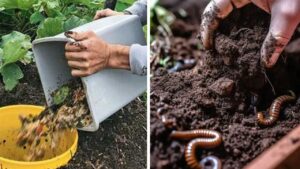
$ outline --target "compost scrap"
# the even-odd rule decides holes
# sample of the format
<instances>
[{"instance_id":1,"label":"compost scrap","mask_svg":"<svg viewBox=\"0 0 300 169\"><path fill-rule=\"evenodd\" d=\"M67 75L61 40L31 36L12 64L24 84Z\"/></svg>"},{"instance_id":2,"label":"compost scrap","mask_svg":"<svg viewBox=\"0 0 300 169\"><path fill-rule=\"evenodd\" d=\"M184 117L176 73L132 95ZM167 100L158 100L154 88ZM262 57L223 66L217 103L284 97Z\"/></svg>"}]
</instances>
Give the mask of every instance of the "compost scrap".
<instances>
[{"instance_id":1,"label":"compost scrap","mask_svg":"<svg viewBox=\"0 0 300 169\"><path fill-rule=\"evenodd\" d=\"M221 24L215 35L214 44L214 49L208 51L204 50L200 43L196 38L199 31L200 20L193 15L194 10L187 10L188 16L183 16L175 13L177 20L170 27L173 34L169 34L159 27L153 35L154 39L152 48L151 71L152 76L151 81L151 169L167 169L189 168L185 159L186 142L171 138L173 131L184 131L201 129L218 131L222 136L224 143L213 149L197 149L198 161L212 155L221 159L223 168L240 169L285 135L299 124L300 116L300 100L296 98L282 107L276 123L271 126L262 126L258 124L256 113L268 109L277 97L288 94L288 90L292 90L298 97L300 84L299 77L300 73L299 66L299 51L288 47L289 51L283 53L274 68L266 70L260 63L260 49L269 27L270 15L264 12L253 5L248 5L240 10L236 10L225 20ZM179 63L184 64L187 60L195 60L195 64L185 69L175 69ZM291 44L300 38L299 28L291 39ZM186 8L188 1L182 1L182 8ZM172 6L171 10L181 8Z\"/></svg>"},{"instance_id":2,"label":"compost scrap","mask_svg":"<svg viewBox=\"0 0 300 169\"><path fill-rule=\"evenodd\" d=\"M17 140L17 144L20 146L25 146L29 148L29 153L24 160L29 161L33 161L42 159L44 157L47 144L47 142L41 142L41 139L44 138L50 142L51 149L55 149L60 139L64 134L67 130L71 130L75 128L88 126L92 122L92 118L89 113L88 105L87 105L85 92L80 81L72 81L56 90L53 94L53 98L54 104L50 107L46 107L44 111L40 115L36 116L20 116L22 126L18 135Z\"/></svg>"}]
</instances>

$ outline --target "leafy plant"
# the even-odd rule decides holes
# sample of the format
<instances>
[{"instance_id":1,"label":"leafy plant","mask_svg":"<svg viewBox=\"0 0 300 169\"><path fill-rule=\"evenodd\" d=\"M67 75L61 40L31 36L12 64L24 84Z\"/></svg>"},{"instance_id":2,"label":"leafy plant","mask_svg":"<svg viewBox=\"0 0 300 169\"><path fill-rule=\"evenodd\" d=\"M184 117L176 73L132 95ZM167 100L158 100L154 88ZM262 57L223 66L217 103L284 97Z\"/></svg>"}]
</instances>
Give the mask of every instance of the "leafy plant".
<instances>
[{"instance_id":1,"label":"leafy plant","mask_svg":"<svg viewBox=\"0 0 300 169\"><path fill-rule=\"evenodd\" d=\"M156 29L157 31L158 27L162 27L169 35L172 35L172 30L171 32L170 25L174 22L175 18L175 15L164 8L158 5L157 6L157 1L153 1L151 4L150 17L150 30L156 32ZM151 37L151 41L153 41L153 37Z\"/></svg>"},{"instance_id":2,"label":"leafy plant","mask_svg":"<svg viewBox=\"0 0 300 169\"><path fill-rule=\"evenodd\" d=\"M31 48L30 37L19 32L14 31L8 35L2 36L2 41L0 51L0 72L3 78L3 81L5 85L5 89L9 91L13 89L18 83L20 79L24 77L23 73L17 63L19 61L23 63L24 64L30 63L32 59L32 53L28 51Z\"/></svg>"},{"instance_id":3,"label":"leafy plant","mask_svg":"<svg viewBox=\"0 0 300 169\"><path fill-rule=\"evenodd\" d=\"M59 105L59 104L63 103L68 96L70 92L70 88L68 86L64 86L60 88L59 87L58 92L57 90L54 94L53 100L55 105Z\"/></svg>"}]
</instances>

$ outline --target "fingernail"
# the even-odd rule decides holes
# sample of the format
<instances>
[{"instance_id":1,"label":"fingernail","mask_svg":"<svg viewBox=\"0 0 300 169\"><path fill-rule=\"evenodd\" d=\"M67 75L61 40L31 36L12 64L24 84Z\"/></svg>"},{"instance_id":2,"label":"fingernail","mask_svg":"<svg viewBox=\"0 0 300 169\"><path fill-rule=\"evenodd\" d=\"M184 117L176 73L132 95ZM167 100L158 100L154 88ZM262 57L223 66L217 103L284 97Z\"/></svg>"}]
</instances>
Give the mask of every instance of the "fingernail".
<instances>
[{"instance_id":1,"label":"fingernail","mask_svg":"<svg viewBox=\"0 0 300 169\"><path fill-rule=\"evenodd\" d=\"M71 42L71 45L74 45L78 47L79 46L79 42Z\"/></svg>"},{"instance_id":2,"label":"fingernail","mask_svg":"<svg viewBox=\"0 0 300 169\"><path fill-rule=\"evenodd\" d=\"M81 48L82 49L86 50L84 49L88 49L79 42L73 42L73 46L74 45Z\"/></svg>"},{"instance_id":3,"label":"fingernail","mask_svg":"<svg viewBox=\"0 0 300 169\"><path fill-rule=\"evenodd\" d=\"M75 32L71 31L67 31L63 34L67 37L70 38L71 36L69 35L71 35Z\"/></svg>"}]
</instances>

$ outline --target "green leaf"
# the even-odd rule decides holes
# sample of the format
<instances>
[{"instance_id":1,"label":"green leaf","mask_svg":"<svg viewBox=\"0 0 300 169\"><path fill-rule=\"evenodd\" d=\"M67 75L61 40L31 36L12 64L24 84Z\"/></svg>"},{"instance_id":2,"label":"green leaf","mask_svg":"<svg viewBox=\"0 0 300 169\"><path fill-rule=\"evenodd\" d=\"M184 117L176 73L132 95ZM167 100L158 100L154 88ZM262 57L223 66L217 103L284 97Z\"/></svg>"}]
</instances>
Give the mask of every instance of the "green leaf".
<instances>
[{"instance_id":1,"label":"green leaf","mask_svg":"<svg viewBox=\"0 0 300 169\"><path fill-rule=\"evenodd\" d=\"M117 1L129 4L133 4L136 0L119 0Z\"/></svg>"},{"instance_id":2,"label":"green leaf","mask_svg":"<svg viewBox=\"0 0 300 169\"><path fill-rule=\"evenodd\" d=\"M115 8L116 11L123 11L129 7L131 5L129 4L124 2L118 1Z\"/></svg>"},{"instance_id":3,"label":"green leaf","mask_svg":"<svg viewBox=\"0 0 300 169\"><path fill-rule=\"evenodd\" d=\"M116 6L115 10L118 11L123 11L132 5L136 0L118 0Z\"/></svg>"},{"instance_id":4,"label":"green leaf","mask_svg":"<svg viewBox=\"0 0 300 169\"><path fill-rule=\"evenodd\" d=\"M29 49L31 48L30 37L19 32L14 31L14 32L11 33L7 35L2 36L3 55L3 60L2 58L3 63L2 67L8 64L16 62L24 58L26 55Z\"/></svg>"},{"instance_id":5,"label":"green leaf","mask_svg":"<svg viewBox=\"0 0 300 169\"><path fill-rule=\"evenodd\" d=\"M84 19L80 19L79 17L72 15L74 16L72 16L67 20L65 21L64 26L64 31L67 31L71 29L75 28L88 22L88 21Z\"/></svg>"},{"instance_id":6,"label":"green leaf","mask_svg":"<svg viewBox=\"0 0 300 169\"><path fill-rule=\"evenodd\" d=\"M3 61L3 66L7 65L7 64L16 62L25 56L28 50L27 49L23 48L21 44L15 41L10 41L12 42L8 42L6 46L4 46L3 51L3 56L4 54Z\"/></svg>"},{"instance_id":7,"label":"green leaf","mask_svg":"<svg viewBox=\"0 0 300 169\"><path fill-rule=\"evenodd\" d=\"M63 32L63 22L62 18L46 18L44 22L39 25L37 32L37 37L40 38L52 36L56 35L62 32Z\"/></svg>"},{"instance_id":8,"label":"green leaf","mask_svg":"<svg viewBox=\"0 0 300 169\"><path fill-rule=\"evenodd\" d=\"M48 0L44 1L47 3L47 8L52 9L58 8L60 5L59 1L57 0Z\"/></svg>"},{"instance_id":9,"label":"green leaf","mask_svg":"<svg viewBox=\"0 0 300 169\"><path fill-rule=\"evenodd\" d=\"M24 64L25 65L26 65L32 62L34 58L33 55L34 54L30 51L28 51L25 56L21 59L20 58L20 62Z\"/></svg>"},{"instance_id":10,"label":"green leaf","mask_svg":"<svg viewBox=\"0 0 300 169\"><path fill-rule=\"evenodd\" d=\"M159 64L164 67L166 67L169 61L170 61L170 57L165 57L167 58L161 59L159 60Z\"/></svg>"},{"instance_id":11,"label":"green leaf","mask_svg":"<svg viewBox=\"0 0 300 169\"><path fill-rule=\"evenodd\" d=\"M36 24L41 22L46 18L39 12L37 11L33 13L30 17L30 23L32 24Z\"/></svg>"},{"instance_id":12,"label":"green leaf","mask_svg":"<svg viewBox=\"0 0 300 169\"><path fill-rule=\"evenodd\" d=\"M1 70L1 72L3 79L3 81L5 85L5 90L10 91L18 84L19 80L23 78L24 76L23 72L22 71L18 65L14 63L4 66Z\"/></svg>"},{"instance_id":13,"label":"green leaf","mask_svg":"<svg viewBox=\"0 0 300 169\"><path fill-rule=\"evenodd\" d=\"M36 3L38 1L36 0L0 0L0 8L11 9L21 9L26 10L32 7L32 5Z\"/></svg>"},{"instance_id":14,"label":"green leaf","mask_svg":"<svg viewBox=\"0 0 300 169\"><path fill-rule=\"evenodd\" d=\"M24 48L29 49L30 49L32 45L31 44L31 40L30 36L16 31L14 31L9 34L2 36L2 46L3 46L7 45L5 44L9 42L13 42L15 41L21 43Z\"/></svg>"},{"instance_id":15,"label":"green leaf","mask_svg":"<svg viewBox=\"0 0 300 169\"><path fill-rule=\"evenodd\" d=\"M70 88L66 86L64 86L62 87L55 92L53 98L54 104L58 105L64 102L65 100L68 96L70 91Z\"/></svg>"},{"instance_id":16,"label":"green leaf","mask_svg":"<svg viewBox=\"0 0 300 169\"><path fill-rule=\"evenodd\" d=\"M64 18L65 17L63 13L61 13L58 9L54 8L56 9L48 9L45 11L48 17L54 17L52 18L59 17Z\"/></svg>"}]
</instances>

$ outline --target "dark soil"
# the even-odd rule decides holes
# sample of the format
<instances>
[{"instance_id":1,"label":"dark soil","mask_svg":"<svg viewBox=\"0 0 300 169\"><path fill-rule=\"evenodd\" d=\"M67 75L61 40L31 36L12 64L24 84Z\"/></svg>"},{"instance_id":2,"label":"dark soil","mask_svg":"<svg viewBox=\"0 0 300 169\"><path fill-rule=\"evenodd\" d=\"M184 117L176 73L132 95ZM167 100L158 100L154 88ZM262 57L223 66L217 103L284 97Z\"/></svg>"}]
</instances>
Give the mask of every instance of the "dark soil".
<instances>
[{"instance_id":1,"label":"dark soil","mask_svg":"<svg viewBox=\"0 0 300 169\"><path fill-rule=\"evenodd\" d=\"M37 70L36 66L32 65L24 66L20 64L21 68L22 69L24 74L24 78L22 79L18 85L14 90L10 92L5 92L3 84L1 79L0 84L0 104L1 108L3 106L15 104L28 104L45 105L46 102L45 99L42 87Z\"/></svg>"},{"instance_id":2,"label":"dark soil","mask_svg":"<svg viewBox=\"0 0 300 169\"><path fill-rule=\"evenodd\" d=\"M101 123L98 131L93 133L87 132L79 132L79 137L78 150L74 157L64 169L121 169L146 168L147 143L146 120L147 122L146 113L146 106L145 99L141 99L137 98L137 99L103 122ZM5 92L2 82L0 84L0 106L5 106L15 104L26 104L45 105L46 103L39 77L35 65L30 65L26 66L21 66L25 76L20 83L12 92Z\"/></svg>"},{"instance_id":3,"label":"dark soil","mask_svg":"<svg viewBox=\"0 0 300 169\"><path fill-rule=\"evenodd\" d=\"M199 160L208 155L214 155L220 158L223 164L223 168L230 169L240 169L285 135L299 124L300 116L300 99L296 102L287 104L281 112L279 120L274 126L264 128L257 125L256 114L253 109L254 104L254 96L258 96L259 100L257 108L259 111L267 109L276 97L287 93L287 90L294 90L299 97L300 73L299 66L299 50L289 50L294 52L284 52L275 67L269 70L262 68L260 62L260 48L267 33L270 20L270 16L253 5L249 5L241 10L236 10L222 23L215 36L215 46L213 50L205 51L201 46L199 41L195 40L198 33L198 25L194 21L200 22L197 14L189 13L188 19L181 18L176 20L171 27L174 36L164 37L161 32L157 32L155 36L158 42L163 47L154 48L154 53L161 53L157 56L160 60L171 56L170 62L164 67L156 62L152 65L151 94L151 169L173 169L188 168L184 159L184 147L186 142L168 139L171 130L211 129L219 131L222 135L224 140L222 145L215 149L207 150L199 150ZM173 73L167 73L176 62L194 58L198 63L191 69ZM168 128L163 124L161 119L162 115L176 121L174 125ZM170 10L180 7L180 3L171 7L167 6ZM295 32L293 40L300 38L299 32ZM185 3L194 6L195 1L190 0ZM170 41L170 45L166 44L166 39ZM163 4L168 0L160 2ZM274 86L275 93L271 86Z\"/></svg>"},{"instance_id":4,"label":"dark soil","mask_svg":"<svg viewBox=\"0 0 300 169\"><path fill-rule=\"evenodd\" d=\"M77 153L69 164L62 169L124 169L141 168L146 169L147 149L147 143L146 108L145 103L138 100L136 100L100 124L99 130L95 133L83 132L79 132L79 145Z\"/></svg>"}]
</instances>

